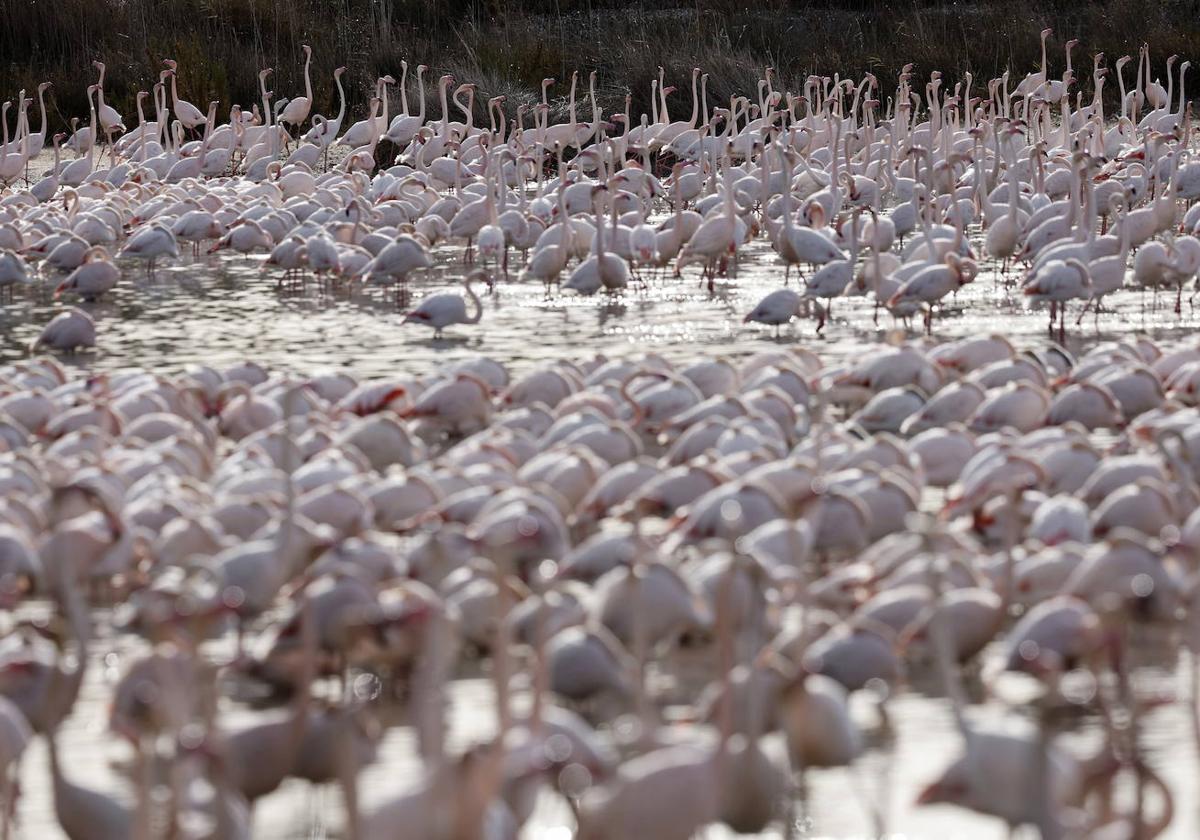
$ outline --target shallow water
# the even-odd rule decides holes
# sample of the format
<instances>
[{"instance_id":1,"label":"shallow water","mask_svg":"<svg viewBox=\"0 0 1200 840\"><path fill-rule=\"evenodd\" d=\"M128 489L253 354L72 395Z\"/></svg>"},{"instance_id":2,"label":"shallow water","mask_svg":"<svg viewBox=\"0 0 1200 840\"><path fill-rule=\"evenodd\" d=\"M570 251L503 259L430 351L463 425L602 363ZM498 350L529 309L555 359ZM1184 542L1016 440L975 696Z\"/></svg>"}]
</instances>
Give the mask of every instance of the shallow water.
<instances>
[{"instance_id":1,"label":"shallow water","mask_svg":"<svg viewBox=\"0 0 1200 840\"><path fill-rule=\"evenodd\" d=\"M742 317L766 294L782 285L783 271L769 245L758 239L744 255L736 277L719 278L712 294L703 287L694 268L678 279L664 272L620 293L580 297L570 292L547 294L543 286L500 278L492 294L483 293L484 315L480 325L454 325L437 341L426 326L401 324L403 311L428 293L461 290L461 248L440 248L438 264L427 276L412 280L406 302L380 288L327 289L310 278L304 289L278 285L278 272L262 272L260 256L219 255L183 258L174 265L159 267L152 279L140 263L127 263L120 286L98 303L75 302L97 319L98 347L71 359L74 364L98 370L138 365L172 371L196 362L218 366L250 358L267 367L304 371L336 366L362 376L430 373L447 363L486 355L506 364L515 376L542 359L658 352L678 362L701 352L744 356L775 342L773 328L742 323ZM1024 347L1048 339L1045 311L1029 312L1018 288L1005 290L994 267L984 265L976 281L962 289L933 324L934 340L998 332ZM1141 333L1160 339L1183 338L1200 326L1200 315L1184 300L1182 315L1175 315L1173 295L1125 291L1110 296L1098 321L1089 313L1077 329L1069 313L1065 344L1076 352L1101 340ZM802 342L827 359L843 357L901 327L884 312L875 326L867 298L838 298L833 308L833 319L818 336L813 320L798 320L783 329L779 342ZM17 291L14 302L0 302L0 362L23 358L42 327L66 302L52 298L57 277L47 277L41 285Z\"/></svg>"},{"instance_id":2,"label":"shallow water","mask_svg":"<svg viewBox=\"0 0 1200 840\"><path fill-rule=\"evenodd\" d=\"M712 294L700 286L694 269L680 280L663 274L620 294L582 298L502 279L485 298L482 324L452 328L437 342L425 327L401 324L402 308L383 290L324 291L312 281L302 290L278 287L275 275L260 272L259 260L232 256L185 258L148 278L142 265L128 265L119 287L102 302L83 305L97 320L98 348L67 358L69 364L96 371L135 366L171 371L196 362L218 366L250 358L269 368L307 372L335 366L362 376L429 373L455 361L486 355L506 364L514 376L546 358L655 352L681 362L701 353L743 355L773 346L772 329L741 324L742 315L783 280L782 268L761 239L743 256L737 278L721 278ZM904 690L890 704L897 738L893 765L885 782L886 752L871 750L853 775L841 770L810 773L810 811L798 837L868 837L873 830L867 800L878 801L873 791L885 790L888 835L923 840L987 840L1008 836L1000 822L947 807L914 808L915 795L960 748L946 702ZM993 267L985 265L978 279L960 293L934 325L935 340L1000 331L1022 347L1047 340L1045 312L1027 312L1019 295L1004 290ZM1176 793L1176 817L1168 838L1200 837L1195 747L1184 705L1178 703L1146 713L1144 742L1149 756ZM1067 346L1078 353L1099 341L1140 333L1175 340L1192 334L1200 320L1185 301L1182 318L1172 311L1172 300L1126 291L1111 297L1097 325L1090 315L1067 335ZM96 668L61 738L69 774L93 786L111 787L106 708L114 672ZM305 783L291 782L258 804L255 836L272 839L333 837L340 818L340 795L334 788L313 793ZM818 337L810 320L793 322L777 341L804 343L828 359L844 359L887 337L895 327L885 313L874 327L870 302L856 298L836 300L832 321ZM52 299L53 277L17 293L15 301L0 303L0 362L25 358L29 344L62 303ZM40 742L25 763L19 837L58 838ZM394 727L381 747L380 760L364 775L365 806L389 795L415 767L409 731ZM456 741L462 743L491 729L490 687L484 679L458 680L452 694ZM460 249L442 249L438 269L411 284L411 298L456 287L464 271ZM528 839L565 840L568 818L558 803L546 802L526 832ZM1148 687L1183 690L1183 673L1144 668L1137 677ZM132 641L110 638L99 644L103 651L130 651ZM1000 712L994 700L979 710L986 717ZM870 723L874 712L865 704L856 710Z\"/></svg>"}]
</instances>

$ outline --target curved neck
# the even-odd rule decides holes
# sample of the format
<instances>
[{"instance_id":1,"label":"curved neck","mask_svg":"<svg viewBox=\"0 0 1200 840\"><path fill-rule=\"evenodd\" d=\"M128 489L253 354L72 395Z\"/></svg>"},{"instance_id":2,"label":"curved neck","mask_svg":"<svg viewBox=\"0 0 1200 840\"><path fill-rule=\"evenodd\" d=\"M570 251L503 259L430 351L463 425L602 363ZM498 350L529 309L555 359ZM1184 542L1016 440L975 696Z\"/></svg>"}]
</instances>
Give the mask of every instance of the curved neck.
<instances>
[{"instance_id":1,"label":"curved neck","mask_svg":"<svg viewBox=\"0 0 1200 840\"><path fill-rule=\"evenodd\" d=\"M464 283L466 292L475 308L474 314L467 318L466 323L474 324L480 322L483 312L482 301L472 288L472 281L469 279Z\"/></svg>"}]
</instances>

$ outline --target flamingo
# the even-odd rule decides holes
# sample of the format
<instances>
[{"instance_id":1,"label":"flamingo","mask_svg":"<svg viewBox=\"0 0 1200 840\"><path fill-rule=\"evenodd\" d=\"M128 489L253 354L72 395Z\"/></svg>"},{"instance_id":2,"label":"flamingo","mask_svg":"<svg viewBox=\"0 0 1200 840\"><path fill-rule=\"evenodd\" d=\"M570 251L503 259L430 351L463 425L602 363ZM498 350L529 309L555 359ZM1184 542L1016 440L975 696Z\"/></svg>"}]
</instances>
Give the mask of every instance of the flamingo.
<instances>
[{"instance_id":1,"label":"flamingo","mask_svg":"<svg viewBox=\"0 0 1200 840\"><path fill-rule=\"evenodd\" d=\"M206 115L195 106L189 102L179 99L177 89L177 72L178 64L174 60L166 59L164 64L170 72L172 106L177 118L184 127L190 130L194 130L205 123Z\"/></svg>"},{"instance_id":2,"label":"flamingo","mask_svg":"<svg viewBox=\"0 0 1200 840\"><path fill-rule=\"evenodd\" d=\"M565 289L576 291L584 295L591 295L603 288L614 290L623 288L627 285L629 274L629 265L621 256L606 249L605 240L605 223L598 198L607 195L607 188L603 186L595 186L590 192L595 210L595 231L590 255L578 265L564 285Z\"/></svg>"},{"instance_id":3,"label":"flamingo","mask_svg":"<svg viewBox=\"0 0 1200 840\"><path fill-rule=\"evenodd\" d=\"M1053 333L1053 323L1057 309L1059 312L1059 334L1061 342L1065 331L1064 321L1067 301L1077 299L1089 299L1092 294L1092 280L1088 266L1075 257L1064 261L1054 260L1042 266L1025 283L1023 287L1024 294L1033 301L1050 302L1050 332Z\"/></svg>"},{"instance_id":4,"label":"flamingo","mask_svg":"<svg viewBox=\"0 0 1200 840\"><path fill-rule=\"evenodd\" d=\"M779 328L800 314L808 301L798 293L788 289L779 289L768 294L744 317L743 322L748 323L753 322L766 324L775 327L775 336L779 336Z\"/></svg>"},{"instance_id":5,"label":"flamingo","mask_svg":"<svg viewBox=\"0 0 1200 840\"><path fill-rule=\"evenodd\" d=\"M278 119L279 123L292 125L298 128L307 119L312 107L313 99L310 71L312 52L311 46L305 44L301 46L305 56L304 70L305 96L292 98L281 112Z\"/></svg>"},{"instance_id":6,"label":"flamingo","mask_svg":"<svg viewBox=\"0 0 1200 840\"><path fill-rule=\"evenodd\" d=\"M28 135L27 114L26 106L29 101L24 99L22 91L22 98L19 104L17 127L19 138L17 151L13 154L5 154L4 150L8 143L7 120L6 114L9 103L6 102L0 112L0 120L3 124L3 143L0 147L0 182L6 185L16 180L26 168L30 156Z\"/></svg>"},{"instance_id":7,"label":"flamingo","mask_svg":"<svg viewBox=\"0 0 1200 840\"><path fill-rule=\"evenodd\" d=\"M384 134L384 138L402 148L411 143L419 130L425 123L425 106L426 102L423 75L428 69L427 65L422 64L417 66L417 88L420 93L420 106L417 114L409 114L406 106L403 112L395 117Z\"/></svg>"},{"instance_id":8,"label":"flamingo","mask_svg":"<svg viewBox=\"0 0 1200 840\"><path fill-rule=\"evenodd\" d=\"M93 65L99 72L99 78L96 84L98 102L97 107L98 117L101 129L111 138L111 134L117 130L124 134L127 130L121 116L115 109L105 103L103 97L103 89L106 67L105 63L94 60Z\"/></svg>"},{"instance_id":9,"label":"flamingo","mask_svg":"<svg viewBox=\"0 0 1200 840\"><path fill-rule=\"evenodd\" d=\"M416 308L406 314L402 322L422 324L433 328L435 339L441 338L445 327L455 324L476 324L481 321L483 313L482 302L472 288L473 282L484 282L491 286L490 277L481 269L475 269L464 279L463 284L471 303L476 307L473 315L467 315L467 302L459 295L443 293L428 296L421 301Z\"/></svg>"},{"instance_id":10,"label":"flamingo","mask_svg":"<svg viewBox=\"0 0 1200 840\"><path fill-rule=\"evenodd\" d=\"M933 307L944 297L972 280L977 272L977 267L974 261L950 251L946 253L942 262L926 266L911 277L889 298L887 305L891 310L906 304L927 304L926 332L932 334Z\"/></svg>"},{"instance_id":11,"label":"flamingo","mask_svg":"<svg viewBox=\"0 0 1200 840\"><path fill-rule=\"evenodd\" d=\"M82 264L57 286L55 293L56 298L65 293L73 293L88 301L93 301L115 287L120 277L120 271L112 262L106 249L102 246L94 246L87 251Z\"/></svg>"},{"instance_id":12,"label":"flamingo","mask_svg":"<svg viewBox=\"0 0 1200 840\"><path fill-rule=\"evenodd\" d=\"M737 246L740 240L739 221L735 212L731 175L726 174L722 202L723 212L716 212L703 221L683 247L676 261L676 276L689 261L704 260L709 291L713 291L713 279L718 260L723 262L731 254L736 261Z\"/></svg>"},{"instance_id":13,"label":"flamingo","mask_svg":"<svg viewBox=\"0 0 1200 840\"><path fill-rule=\"evenodd\" d=\"M375 257L362 268L361 276L369 282L388 284L398 283L405 284L409 275L414 271L432 266L433 262L428 248L416 238L403 235L381 249Z\"/></svg>"},{"instance_id":14,"label":"flamingo","mask_svg":"<svg viewBox=\"0 0 1200 840\"><path fill-rule=\"evenodd\" d=\"M164 256L179 257L179 251L175 236L166 224L156 223L143 228L129 238L118 254L118 257L134 257L146 260L148 277L153 275L157 259Z\"/></svg>"},{"instance_id":15,"label":"flamingo","mask_svg":"<svg viewBox=\"0 0 1200 840\"><path fill-rule=\"evenodd\" d=\"M25 267L25 262L15 253L6 249L0 251L0 290L8 288L10 299L15 295L15 288L19 285L27 285L32 282Z\"/></svg>"},{"instance_id":16,"label":"flamingo","mask_svg":"<svg viewBox=\"0 0 1200 840\"><path fill-rule=\"evenodd\" d=\"M95 347L96 339L95 322L89 314L78 308L72 308L57 315L48 323L39 336L33 343L32 350L44 347L69 353L81 348Z\"/></svg>"},{"instance_id":17,"label":"flamingo","mask_svg":"<svg viewBox=\"0 0 1200 840\"><path fill-rule=\"evenodd\" d=\"M58 174L59 183L64 186L77 187L83 183L92 173L94 166L94 145L89 144L85 153L86 156L65 164ZM87 88L87 98L89 106L90 126L91 131L94 137L96 123L96 112L92 100L92 94L97 90L94 85Z\"/></svg>"}]
</instances>

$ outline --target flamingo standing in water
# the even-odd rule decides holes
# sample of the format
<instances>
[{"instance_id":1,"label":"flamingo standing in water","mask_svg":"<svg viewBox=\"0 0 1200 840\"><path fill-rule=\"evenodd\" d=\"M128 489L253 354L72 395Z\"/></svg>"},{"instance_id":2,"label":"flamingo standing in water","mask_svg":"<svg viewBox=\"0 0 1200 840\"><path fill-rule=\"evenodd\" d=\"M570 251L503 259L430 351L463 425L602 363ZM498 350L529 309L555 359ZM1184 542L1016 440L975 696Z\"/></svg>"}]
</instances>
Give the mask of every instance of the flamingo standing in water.
<instances>
[{"instance_id":1,"label":"flamingo standing in water","mask_svg":"<svg viewBox=\"0 0 1200 840\"><path fill-rule=\"evenodd\" d=\"M93 347L96 342L96 331L95 322L89 314L78 308L74 308L56 315L47 325L33 344L32 351L42 347L65 352L72 352L81 348Z\"/></svg>"},{"instance_id":2,"label":"flamingo standing in water","mask_svg":"<svg viewBox=\"0 0 1200 840\"><path fill-rule=\"evenodd\" d=\"M1065 337L1065 314L1068 301L1077 299L1088 300L1092 294L1092 280L1088 266L1075 257L1065 261L1053 260L1038 268L1023 286L1024 293L1031 301L1050 302L1050 318L1049 329L1052 334L1057 313L1059 320L1059 341Z\"/></svg>"},{"instance_id":3,"label":"flamingo standing in water","mask_svg":"<svg viewBox=\"0 0 1200 840\"><path fill-rule=\"evenodd\" d=\"M790 322L792 318L798 316L809 301L800 294L789 289L779 289L768 294L748 313L744 316L743 323L754 322L774 326L776 339L779 337L779 331L781 326Z\"/></svg>"},{"instance_id":4,"label":"flamingo standing in water","mask_svg":"<svg viewBox=\"0 0 1200 840\"><path fill-rule=\"evenodd\" d=\"M451 293L440 293L426 297L411 311L405 315L402 323L411 323L422 324L433 328L435 339L441 338L445 327L456 324L476 324L481 321L483 312L482 302L471 286L476 282L484 282L491 286L490 277L483 269L474 269L463 281L464 288L475 309L473 314L467 315L467 302L462 296Z\"/></svg>"},{"instance_id":5,"label":"flamingo standing in water","mask_svg":"<svg viewBox=\"0 0 1200 840\"><path fill-rule=\"evenodd\" d=\"M120 269L112 263L107 250L102 246L93 246L85 255L83 263L58 285L55 291L55 298L65 293L73 293L88 301L93 301L115 287L120 277Z\"/></svg>"}]
</instances>

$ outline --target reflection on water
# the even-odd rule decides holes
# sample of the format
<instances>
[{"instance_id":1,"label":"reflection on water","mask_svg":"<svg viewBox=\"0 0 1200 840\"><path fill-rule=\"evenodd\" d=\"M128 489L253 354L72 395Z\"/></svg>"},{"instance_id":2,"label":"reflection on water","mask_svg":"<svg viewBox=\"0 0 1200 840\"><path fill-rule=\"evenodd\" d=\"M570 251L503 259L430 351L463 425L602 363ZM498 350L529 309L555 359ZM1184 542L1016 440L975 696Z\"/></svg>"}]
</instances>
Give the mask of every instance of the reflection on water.
<instances>
[{"instance_id":1,"label":"reflection on water","mask_svg":"<svg viewBox=\"0 0 1200 840\"><path fill-rule=\"evenodd\" d=\"M771 329L743 326L742 315L783 279L769 247L759 241L742 261L740 275L708 293L694 277L656 276L620 295L589 298L546 293L543 287L501 280L486 301L482 324L449 328L445 340L434 341L427 328L401 324L402 310L390 291L279 287L274 276L260 272L260 261L234 256L187 258L147 279L141 266L129 266L118 288L103 302L83 305L98 321L98 347L67 362L94 371L137 366L170 371L198 362L218 366L249 358L271 368L307 371L337 366L363 376L430 373L450 362L485 355L507 364L514 375L545 358L653 352L681 361L698 351L739 356L774 343ZM893 835L931 840L987 840L1008 836L1006 827L952 808L914 808L915 794L960 748L946 704L908 689L892 699L890 710L897 738L891 750L871 749L853 774L838 770L811 773L809 809L798 836L867 837L872 832L871 809L880 808ZM1020 295L1005 290L990 267L957 296L934 326L938 339L999 331L1021 346L1046 340L1046 315L1024 311ZM1200 837L1194 748L1184 704L1174 703L1146 713L1144 745L1176 794L1176 819L1169 838ZM1141 331L1162 340L1190 336L1200 320L1188 306L1178 318L1164 296L1156 309L1150 296L1128 291L1109 297L1112 309L1068 336L1068 346L1077 352L1099 341ZM255 836L273 839L330 837L340 818L340 795L334 789L314 791L304 782L290 782L258 804ZM105 705L116 673L96 667L62 738L71 773L92 786L105 786L111 742L106 730ZM869 299L838 300L834 320L818 338L811 321L795 322L778 341L810 343L826 358L842 359L895 328L886 313L874 327ZM18 360L61 303L52 299L53 279L19 292L14 302L0 305L0 361ZM382 746L379 762L367 771L364 784L366 807L395 790L415 768L409 730L393 727ZM462 679L453 690L454 739L460 744L485 734L492 725L489 685L482 679ZM58 838L47 785L26 784L20 809L22 838ZM438 269L411 284L411 297L457 288L463 270L458 249L444 249ZM568 819L560 802L545 801L525 836L552 839ZM1169 668L1155 666L1137 674L1147 689L1170 691L1180 678ZM44 753L39 742L26 761L25 779L46 780ZM109 637L100 643L101 652L128 653L134 641ZM872 704L863 700L855 711L869 724L875 719ZM997 700L974 709L984 718L1003 711ZM1093 744L1095 733L1083 726L1078 743ZM245 712L230 708L231 722Z\"/></svg>"}]
</instances>

